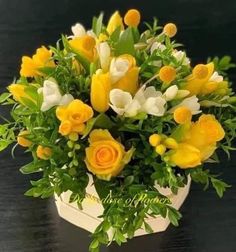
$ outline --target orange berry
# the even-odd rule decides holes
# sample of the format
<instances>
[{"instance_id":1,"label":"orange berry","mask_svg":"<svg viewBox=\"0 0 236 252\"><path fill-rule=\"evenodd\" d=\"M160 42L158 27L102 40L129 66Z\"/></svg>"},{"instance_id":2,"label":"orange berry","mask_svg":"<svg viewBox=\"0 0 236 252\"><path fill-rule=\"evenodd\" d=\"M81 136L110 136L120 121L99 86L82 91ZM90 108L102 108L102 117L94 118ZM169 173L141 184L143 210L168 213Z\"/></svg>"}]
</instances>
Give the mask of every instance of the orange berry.
<instances>
[{"instance_id":1,"label":"orange berry","mask_svg":"<svg viewBox=\"0 0 236 252\"><path fill-rule=\"evenodd\" d=\"M171 38L175 36L177 32L177 28L175 24L171 23L169 23L165 25L163 29L164 33L169 37Z\"/></svg>"},{"instance_id":2,"label":"orange berry","mask_svg":"<svg viewBox=\"0 0 236 252\"><path fill-rule=\"evenodd\" d=\"M177 108L174 112L174 120L179 124L183 124L187 122L191 121L192 117L192 114L189 108L182 106L184 107L181 107Z\"/></svg>"},{"instance_id":3,"label":"orange berry","mask_svg":"<svg viewBox=\"0 0 236 252\"><path fill-rule=\"evenodd\" d=\"M160 145L161 140L161 136L157 134L152 134L149 138L149 142L151 146L156 147L159 143Z\"/></svg>"},{"instance_id":4,"label":"orange berry","mask_svg":"<svg viewBox=\"0 0 236 252\"><path fill-rule=\"evenodd\" d=\"M138 26L140 22L141 16L139 11L135 9L129 9L131 10L127 11L126 15L125 13L124 21L127 26L136 27Z\"/></svg>"},{"instance_id":5,"label":"orange berry","mask_svg":"<svg viewBox=\"0 0 236 252\"><path fill-rule=\"evenodd\" d=\"M172 82L176 77L176 72L175 68L174 68L170 66L164 66L160 69L159 73L159 77L163 82L168 84Z\"/></svg>"}]
</instances>

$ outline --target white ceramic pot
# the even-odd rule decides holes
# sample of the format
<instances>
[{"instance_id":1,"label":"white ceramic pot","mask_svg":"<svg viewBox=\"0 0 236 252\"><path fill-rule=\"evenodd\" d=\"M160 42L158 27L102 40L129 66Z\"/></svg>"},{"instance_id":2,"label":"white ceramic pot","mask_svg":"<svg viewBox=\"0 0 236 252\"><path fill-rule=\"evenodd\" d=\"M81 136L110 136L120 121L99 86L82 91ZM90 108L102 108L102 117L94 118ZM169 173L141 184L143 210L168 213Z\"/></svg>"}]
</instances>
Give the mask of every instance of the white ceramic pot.
<instances>
[{"instance_id":1,"label":"white ceramic pot","mask_svg":"<svg viewBox=\"0 0 236 252\"><path fill-rule=\"evenodd\" d=\"M60 197L55 196L57 210L59 215L64 219L73 224L92 233L101 222L101 218L97 218L103 213L103 206L99 201L99 197L93 185L93 181L90 175L89 184L86 190L87 194L85 199L82 204L83 206L83 210L79 210L76 203L69 203L69 200L71 193L70 191L62 193ZM188 184L184 187L179 189L177 196L173 194L170 189L166 188L161 188L157 185L157 189L164 195L168 197L171 201L174 208L178 210L181 206L185 200L189 192L191 181L189 177ZM155 218L149 218L145 220L152 228L155 233L165 231L170 223L169 219L159 216ZM140 229L136 231L135 236L139 236L147 234L144 229Z\"/></svg>"}]
</instances>

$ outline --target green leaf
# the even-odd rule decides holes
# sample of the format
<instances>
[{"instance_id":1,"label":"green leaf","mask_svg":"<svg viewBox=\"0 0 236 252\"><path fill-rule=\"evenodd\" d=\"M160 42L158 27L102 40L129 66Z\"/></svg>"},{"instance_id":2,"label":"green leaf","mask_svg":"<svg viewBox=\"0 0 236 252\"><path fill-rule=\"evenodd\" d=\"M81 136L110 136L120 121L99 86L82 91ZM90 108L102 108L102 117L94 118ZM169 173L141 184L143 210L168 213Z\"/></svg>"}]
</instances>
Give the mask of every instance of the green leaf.
<instances>
[{"instance_id":1,"label":"green leaf","mask_svg":"<svg viewBox=\"0 0 236 252\"><path fill-rule=\"evenodd\" d=\"M113 127L114 123L112 122L108 116L102 113L95 118L90 119L90 120L87 122L86 127L83 133L82 139L84 139L91 131L94 127L97 128L105 129L109 129Z\"/></svg>"},{"instance_id":2,"label":"green leaf","mask_svg":"<svg viewBox=\"0 0 236 252\"><path fill-rule=\"evenodd\" d=\"M145 231L150 234L151 233L153 233L154 232L150 225L146 222L144 222Z\"/></svg>"},{"instance_id":3,"label":"green leaf","mask_svg":"<svg viewBox=\"0 0 236 252\"><path fill-rule=\"evenodd\" d=\"M11 95L10 93L2 93L0 96L0 103L2 103L6 101Z\"/></svg>"},{"instance_id":4,"label":"green leaf","mask_svg":"<svg viewBox=\"0 0 236 252\"><path fill-rule=\"evenodd\" d=\"M134 176L133 175L129 175L131 176L126 177L124 181L124 185L127 186L131 185L132 184L134 180Z\"/></svg>"},{"instance_id":5,"label":"green leaf","mask_svg":"<svg viewBox=\"0 0 236 252\"><path fill-rule=\"evenodd\" d=\"M104 15L105 14L101 13L98 18L94 17L93 22L92 29L93 31L97 36L98 37L102 30L103 24L103 17Z\"/></svg>"},{"instance_id":6,"label":"green leaf","mask_svg":"<svg viewBox=\"0 0 236 252\"><path fill-rule=\"evenodd\" d=\"M1 140L0 138L0 151L2 151L8 147L12 142L13 141L9 141L4 139Z\"/></svg>"},{"instance_id":7,"label":"green leaf","mask_svg":"<svg viewBox=\"0 0 236 252\"><path fill-rule=\"evenodd\" d=\"M168 217L170 221L174 226L178 226L179 224L178 222L181 217L181 214L174 208L169 206L168 209Z\"/></svg>"},{"instance_id":8,"label":"green leaf","mask_svg":"<svg viewBox=\"0 0 236 252\"><path fill-rule=\"evenodd\" d=\"M47 161L39 160L41 161L33 162L32 162L20 168L20 172L24 174L29 174L39 172L43 171L42 170L42 168L46 167L48 165Z\"/></svg>"},{"instance_id":9,"label":"green leaf","mask_svg":"<svg viewBox=\"0 0 236 252\"><path fill-rule=\"evenodd\" d=\"M129 54L134 55L135 53L134 42L132 30L129 26L122 34L121 34L117 44L115 46L115 55L118 56L124 54Z\"/></svg>"},{"instance_id":10,"label":"green leaf","mask_svg":"<svg viewBox=\"0 0 236 252\"><path fill-rule=\"evenodd\" d=\"M215 178L211 177L211 182L217 193L220 198L222 198L224 193L227 190L225 189L231 187L231 186L220 180Z\"/></svg>"}]
</instances>

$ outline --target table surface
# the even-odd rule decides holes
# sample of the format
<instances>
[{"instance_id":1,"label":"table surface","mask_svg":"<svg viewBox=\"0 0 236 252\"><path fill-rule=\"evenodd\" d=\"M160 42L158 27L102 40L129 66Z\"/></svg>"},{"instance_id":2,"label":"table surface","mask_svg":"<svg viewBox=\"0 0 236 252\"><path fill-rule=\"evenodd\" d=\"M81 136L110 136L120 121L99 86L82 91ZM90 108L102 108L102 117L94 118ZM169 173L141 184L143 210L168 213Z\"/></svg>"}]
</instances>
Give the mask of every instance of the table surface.
<instances>
[{"instance_id":1,"label":"table surface","mask_svg":"<svg viewBox=\"0 0 236 252\"><path fill-rule=\"evenodd\" d=\"M18 72L22 54L30 54L39 46L43 44L53 44L62 32L69 32L70 26L79 20L88 26L90 18L101 10L106 10L107 14L116 9L126 10L131 7L139 8L144 15L144 19L151 21L150 17L155 15L159 17L162 23L169 21L174 21L181 27L177 38L186 45L187 50L194 60L204 61L207 55L216 55L231 54L236 62L236 52L233 40L236 36L236 4L234 0L229 0L226 5L220 1L214 1L206 0L201 2L192 0L165 1L161 4L154 0L143 3L143 1L111 1L104 3L104 1L81 1L71 0L52 1L40 0L8 1L0 0L0 93ZM23 194L29 186L30 176L20 175L19 168L31 159L18 148L15 153L16 158L12 160L8 149L0 154L0 252L34 252L38 251L67 252L86 252L90 241L89 234L58 217L53 199L44 200L25 197ZM224 172L222 178L233 186L225 194L224 199L219 199L211 188L205 193L199 185L192 185L189 196L181 209L183 217L178 228L170 227L164 232L136 238L121 247L114 244L107 248L103 248L102 252L108 251L117 252L123 251L168 252L202 252L206 251L213 252L231 252L236 251L236 155L232 152L232 160L228 161L225 156L221 155L222 163L216 166L213 172ZM235 71L231 71L230 76L232 80L236 81ZM7 115L7 109L0 108L0 114Z\"/></svg>"}]
</instances>

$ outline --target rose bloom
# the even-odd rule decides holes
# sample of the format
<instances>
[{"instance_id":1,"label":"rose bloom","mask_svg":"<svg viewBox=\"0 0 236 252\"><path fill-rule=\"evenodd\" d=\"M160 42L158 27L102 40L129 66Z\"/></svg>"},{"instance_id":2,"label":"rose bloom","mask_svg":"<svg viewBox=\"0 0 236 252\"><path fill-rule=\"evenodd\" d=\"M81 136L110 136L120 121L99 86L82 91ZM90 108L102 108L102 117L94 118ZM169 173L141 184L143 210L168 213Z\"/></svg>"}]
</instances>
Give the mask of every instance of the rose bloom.
<instances>
[{"instance_id":1,"label":"rose bloom","mask_svg":"<svg viewBox=\"0 0 236 252\"><path fill-rule=\"evenodd\" d=\"M85 162L88 169L90 171L94 174L99 178L105 180L109 180L113 177L117 176L122 170L126 164L130 161L133 152L133 148L127 152L125 152L124 146L112 137L108 130L96 129L91 132L89 139L90 146L86 148L86 157Z\"/></svg>"}]
</instances>

